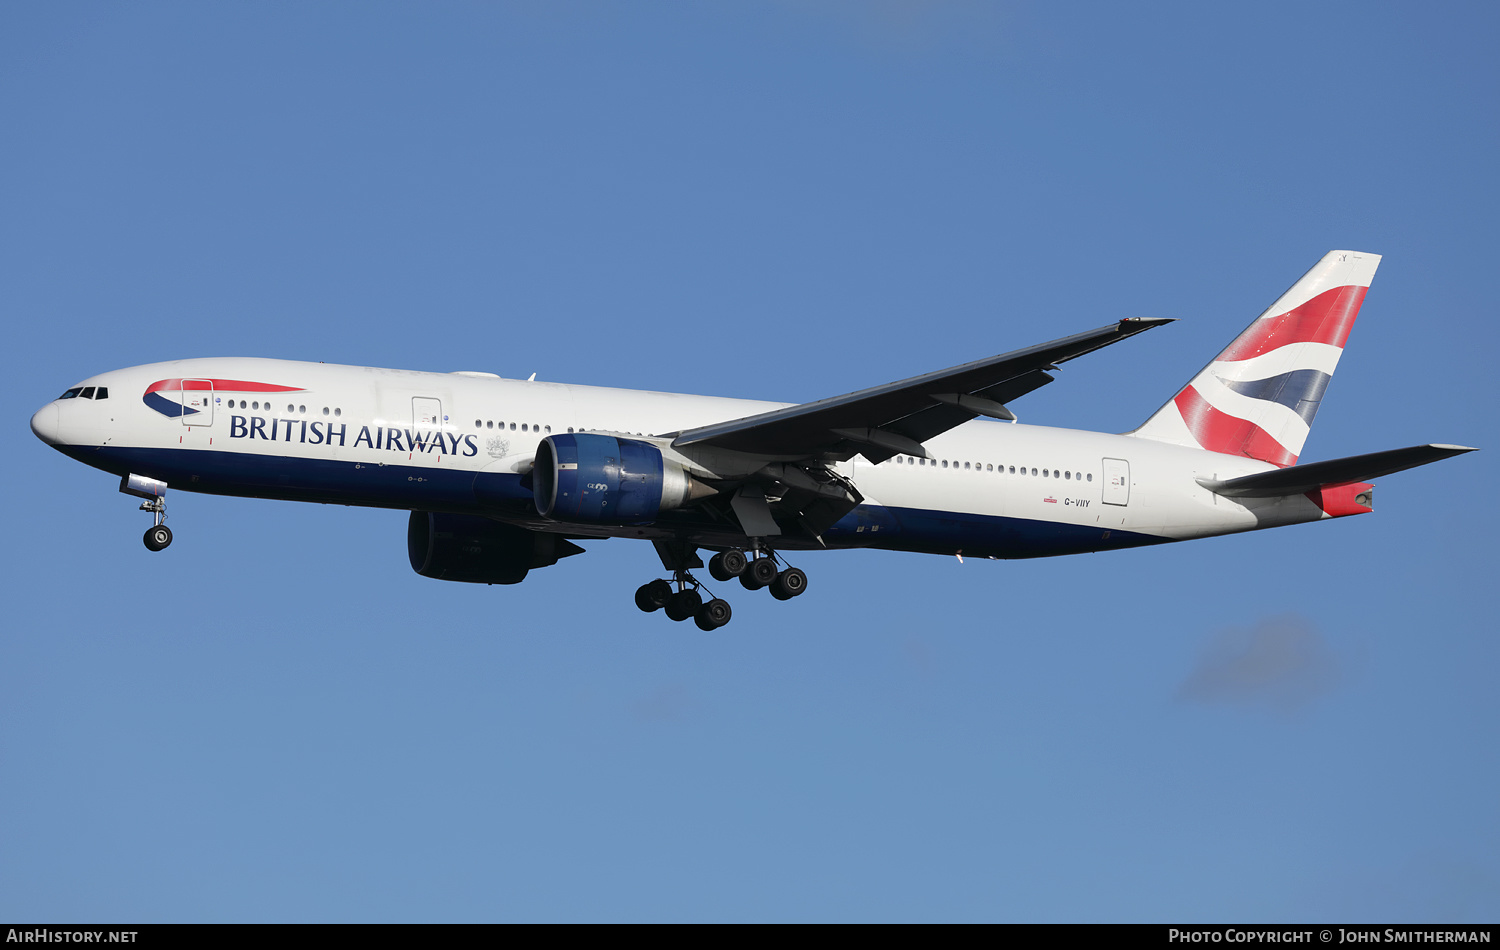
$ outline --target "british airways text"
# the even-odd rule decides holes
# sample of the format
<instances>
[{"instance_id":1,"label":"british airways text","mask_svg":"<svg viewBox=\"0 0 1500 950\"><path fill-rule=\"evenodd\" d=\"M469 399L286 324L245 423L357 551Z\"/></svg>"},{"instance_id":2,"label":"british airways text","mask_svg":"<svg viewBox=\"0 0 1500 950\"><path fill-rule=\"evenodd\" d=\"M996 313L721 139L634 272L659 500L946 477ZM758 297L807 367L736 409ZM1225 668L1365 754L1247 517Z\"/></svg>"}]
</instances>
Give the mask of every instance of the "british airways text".
<instances>
[{"instance_id":1,"label":"british airways text","mask_svg":"<svg viewBox=\"0 0 1500 950\"><path fill-rule=\"evenodd\" d=\"M231 415L230 439L262 439L278 441L358 447L362 445L370 448L412 453L423 452L472 457L477 455L478 448L475 436L405 428L361 426L357 435L348 443L348 424L312 420L267 418L256 416Z\"/></svg>"}]
</instances>

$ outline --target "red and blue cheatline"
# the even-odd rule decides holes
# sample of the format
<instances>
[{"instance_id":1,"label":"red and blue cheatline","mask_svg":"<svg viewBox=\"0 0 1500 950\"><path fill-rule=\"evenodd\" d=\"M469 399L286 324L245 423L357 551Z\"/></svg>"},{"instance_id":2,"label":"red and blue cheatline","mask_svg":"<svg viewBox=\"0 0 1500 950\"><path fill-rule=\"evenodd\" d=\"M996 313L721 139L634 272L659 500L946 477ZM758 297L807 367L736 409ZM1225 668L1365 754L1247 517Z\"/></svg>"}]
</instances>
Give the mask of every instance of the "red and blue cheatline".
<instances>
[{"instance_id":1,"label":"red and blue cheatline","mask_svg":"<svg viewBox=\"0 0 1500 950\"><path fill-rule=\"evenodd\" d=\"M306 391L301 388L243 380L196 378L189 379L171 378L156 381L146 388L142 401L150 408L168 417L179 418L197 414L202 411L165 397L162 392L181 394L187 392L210 392L259 393L263 394L297 392Z\"/></svg>"}]
</instances>

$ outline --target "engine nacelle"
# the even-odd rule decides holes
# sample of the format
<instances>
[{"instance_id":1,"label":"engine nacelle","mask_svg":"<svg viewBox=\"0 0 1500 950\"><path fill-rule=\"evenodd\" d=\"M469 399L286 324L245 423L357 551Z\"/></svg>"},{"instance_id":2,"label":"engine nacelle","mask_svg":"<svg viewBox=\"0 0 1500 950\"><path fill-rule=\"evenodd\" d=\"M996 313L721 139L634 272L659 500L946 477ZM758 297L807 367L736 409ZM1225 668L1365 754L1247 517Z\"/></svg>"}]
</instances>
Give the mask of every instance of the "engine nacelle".
<instances>
[{"instance_id":1,"label":"engine nacelle","mask_svg":"<svg viewBox=\"0 0 1500 950\"><path fill-rule=\"evenodd\" d=\"M682 466L665 459L660 449L648 442L598 434L573 433L548 436L539 444L532 476L536 509L542 516L566 522L597 524L643 524L653 522L661 511L678 508L698 498L714 494L715 490L694 479Z\"/></svg>"},{"instance_id":2,"label":"engine nacelle","mask_svg":"<svg viewBox=\"0 0 1500 950\"><path fill-rule=\"evenodd\" d=\"M583 549L563 538L476 516L412 511L408 523L408 550L411 567L420 575L442 580L494 584L515 584L524 580L529 570L554 564L559 558L582 553Z\"/></svg>"}]
</instances>

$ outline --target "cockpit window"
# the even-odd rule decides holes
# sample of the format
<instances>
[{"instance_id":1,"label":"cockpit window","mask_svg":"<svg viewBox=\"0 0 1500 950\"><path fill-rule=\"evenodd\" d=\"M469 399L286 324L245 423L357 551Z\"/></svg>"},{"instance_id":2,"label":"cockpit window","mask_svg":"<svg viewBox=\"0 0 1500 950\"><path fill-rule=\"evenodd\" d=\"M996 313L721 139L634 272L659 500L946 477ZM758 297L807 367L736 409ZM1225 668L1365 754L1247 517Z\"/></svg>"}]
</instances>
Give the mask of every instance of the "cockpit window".
<instances>
[{"instance_id":1,"label":"cockpit window","mask_svg":"<svg viewBox=\"0 0 1500 950\"><path fill-rule=\"evenodd\" d=\"M85 387L80 395L82 397L80 398L93 399L95 394L95 387Z\"/></svg>"},{"instance_id":2,"label":"cockpit window","mask_svg":"<svg viewBox=\"0 0 1500 950\"><path fill-rule=\"evenodd\" d=\"M94 398L97 400L103 400L108 398L108 387L98 387Z\"/></svg>"},{"instance_id":3,"label":"cockpit window","mask_svg":"<svg viewBox=\"0 0 1500 950\"><path fill-rule=\"evenodd\" d=\"M78 397L82 391L82 387L75 388L72 388L66 391L63 395L58 398L62 399L70 399Z\"/></svg>"}]
</instances>

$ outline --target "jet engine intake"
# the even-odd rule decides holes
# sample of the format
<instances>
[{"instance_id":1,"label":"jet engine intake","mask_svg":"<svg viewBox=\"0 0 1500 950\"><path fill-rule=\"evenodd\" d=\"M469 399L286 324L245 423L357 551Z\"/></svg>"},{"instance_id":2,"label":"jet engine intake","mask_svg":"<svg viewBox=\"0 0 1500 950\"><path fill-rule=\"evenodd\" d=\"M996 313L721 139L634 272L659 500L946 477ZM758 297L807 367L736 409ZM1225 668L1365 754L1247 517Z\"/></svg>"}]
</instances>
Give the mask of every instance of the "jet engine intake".
<instances>
[{"instance_id":1,"label":"jet engine intake","mask_svg":"<svg viewBox=\"0 0 1500 950\"><path fill-rule=\"evenodd\" d=\"M679 508L695 500L715 494L716 490L693 478L684 467L666 459L658 447L644 441L598 434L572 433L549 436L539 444L532 475L536 511L544 517L567 522L594 524L644 524L653 522L662 511Z\"/></svg>"}]
</instances>

